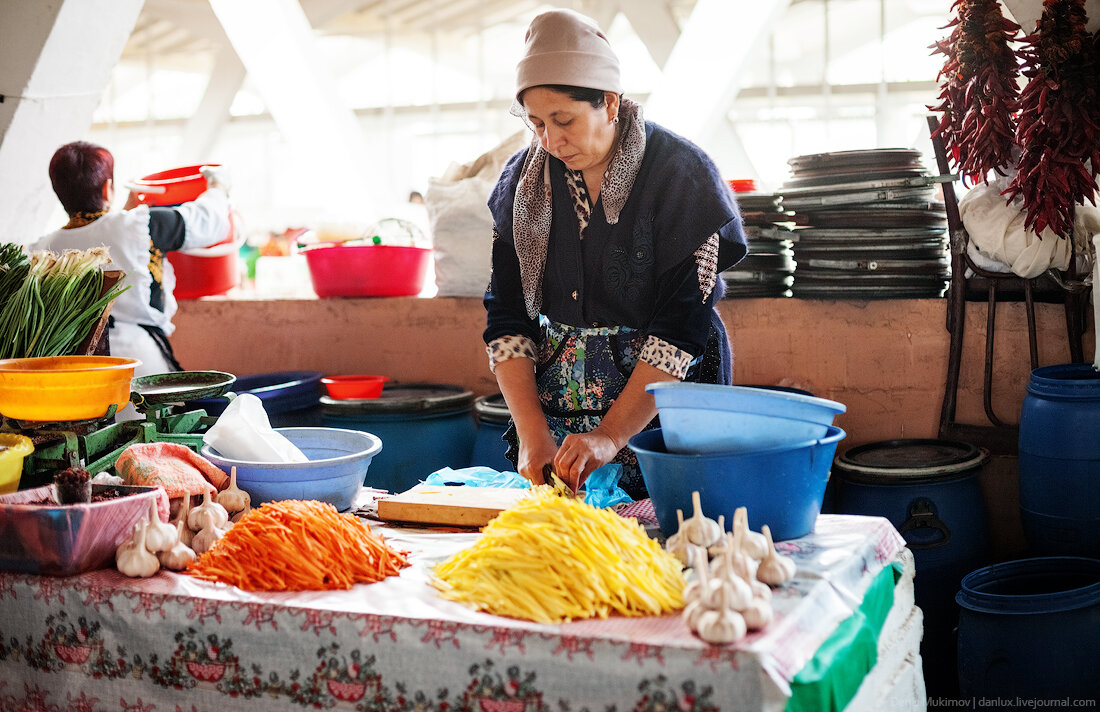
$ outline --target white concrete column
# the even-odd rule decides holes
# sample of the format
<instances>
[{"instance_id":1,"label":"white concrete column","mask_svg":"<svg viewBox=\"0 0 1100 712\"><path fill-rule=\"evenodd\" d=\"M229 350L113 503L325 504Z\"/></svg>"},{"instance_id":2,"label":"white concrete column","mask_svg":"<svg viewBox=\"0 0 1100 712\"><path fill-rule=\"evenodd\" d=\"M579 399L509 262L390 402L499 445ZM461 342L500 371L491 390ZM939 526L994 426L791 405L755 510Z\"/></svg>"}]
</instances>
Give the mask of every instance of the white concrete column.
<instances>
[{"instance_id":1,"label":"white concrete column","mask_svg":"<svg viewBox=\"0 0 1100 712\"><path fill-rule=\"evenodd\" d=\"M48 161L58 146L86 137L95 110L139 14L143 0L36 0L0 2L0 121L0 239L28 244L46 231L46 223L57 204L48 179Z\"/></svg>"}]
</instances>

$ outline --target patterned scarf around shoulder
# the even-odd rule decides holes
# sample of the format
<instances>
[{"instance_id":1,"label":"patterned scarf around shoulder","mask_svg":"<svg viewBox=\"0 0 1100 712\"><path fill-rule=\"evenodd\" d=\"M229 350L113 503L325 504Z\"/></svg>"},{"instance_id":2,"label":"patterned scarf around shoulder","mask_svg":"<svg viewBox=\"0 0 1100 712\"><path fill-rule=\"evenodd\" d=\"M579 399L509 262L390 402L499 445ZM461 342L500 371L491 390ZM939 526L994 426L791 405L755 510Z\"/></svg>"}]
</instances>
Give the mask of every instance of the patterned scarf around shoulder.
<instances>
[{"instance_id":1,"label":"patterned scarf around shoulder","mask_svg":"<svg viewBox=\"0 0 1100 712\"><path fill-rule=\"evenodd\" d=\"M528 318L536 318L542 305L542 282L546 259L552 215L552 191L550 183L550 155L541 146L537 135L532 141L517 185L513 209L513 238L519 262L521 281ZM607 222L612 225L616 224L637 176L644 155L646 138L644 121L640 105L623 97L618 114L620 125L618 144L606 172L600 194Z\"/></svg>"}]
</instances>

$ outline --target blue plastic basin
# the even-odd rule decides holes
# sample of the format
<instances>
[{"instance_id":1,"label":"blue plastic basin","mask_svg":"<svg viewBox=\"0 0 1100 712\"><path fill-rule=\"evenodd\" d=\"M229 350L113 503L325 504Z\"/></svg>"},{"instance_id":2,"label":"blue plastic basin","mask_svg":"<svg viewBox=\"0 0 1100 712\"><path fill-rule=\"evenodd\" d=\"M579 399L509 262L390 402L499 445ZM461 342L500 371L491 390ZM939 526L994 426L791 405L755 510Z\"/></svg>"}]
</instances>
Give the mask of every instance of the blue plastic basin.
<instances>
[{"instance_id":1,"label":"blue plastic basin","mask_svg":"<svg viewBox=\"0 0 1100 712\"><path fill-rule=\"evenodd\" d=\"M320 402L322 391L321 380L323 373L315 371L288 371L238 377L231 390L235 394L249 393L259 397L273 427L298 427L322 425ZM189 401L186 405L190 408L201 408L210 416L220 416L229 404L228 397L215 397Z\"/></svg>"},{"instance_id":2,"label":"blue plastic basin","mask_svg":"<svg viewBox=\"0 0 1100 712\"><path fill-rule=\"evenodd\" d=\"M201 455L228 474L234 465L237 469L237 485L250 495L253 507L268 501L291 499L311 499L333 504L340 512L349 509L352 505L373 457L382 449L382 441L373 434L361 431L319 427L275 429L298 447L310 461L303 463L263 463L229 459L222 456L209 446L201 448Z\"/></svg>"},{"instance_id":3,"label":"blue plastic basin","mask_svg":"<svg viewBox=\"0 0 1100 712\"><path fill-rule=\"evenodd\" d=\"M801 443L826 437L835 415L845 412L846 406L838 402L792 392L754 387L677 382L661 382L647 385L646 390L654 396L667 449L675 453L722 453L749 452Z\"/></svg>"},{"instance_id":4,"label":"blue plastic basin","mask_svg":"<svg viewBox=\"0 0 1100 712\"><path fill-rule=\"evenodd\" d=\"M692 493L698 490L704 515L716 520L722 514L727 531L732 525L734 509L746 506L750 528L758 531L764 524L768 525L775 540L786 540L804 536L812 531L820 509L832 461L838 443L846 433L836 426L828 426L825 437L787 446L751 452L710 454L676 454L667 451L661 428L641 432L629 440L629 446L637 455L644 481L651 498L661 531L668 537L678 530L677 509L681 510L686 518L692 515Z\"/></svg>"}]
</instances>

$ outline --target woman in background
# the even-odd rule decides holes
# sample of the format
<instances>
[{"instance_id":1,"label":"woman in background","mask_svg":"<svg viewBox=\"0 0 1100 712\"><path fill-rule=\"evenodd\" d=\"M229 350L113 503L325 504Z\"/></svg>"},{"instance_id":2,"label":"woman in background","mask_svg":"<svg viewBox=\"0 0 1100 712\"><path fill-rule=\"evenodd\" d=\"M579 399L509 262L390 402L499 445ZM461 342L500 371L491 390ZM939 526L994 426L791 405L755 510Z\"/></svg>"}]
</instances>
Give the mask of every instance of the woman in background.
<instances>
[{"instance_id":1,"label":"woman in background","mask_svg":"<svg viewBox=\"0 0 1100 712\"><path fill-rule=\"evenodd\" d=\"M178 308L173 293L175 278L172 266L164 257L169 251L206 247L224 240L230 230L227 184L222 173L210 166L202 169L208 189L195 200L171 207L140 206L132 192L123 211L109 211L115 194L113 156L106 148L80 140L60 147L50 161L49 172L53 189L70 219L64 227L38 240L33 249L60 252L65 249L85 249L102 246L109 248L111 263L108 268L125 272L122 286L128 286L112 306L108 341L112 355L140 359L135 376L183 370L175 358L168 339L175 328L171 321Z\"/></svg>"},{"instance_id":2,"label":"woman in background","mask_svg":"<svg viewBox=\"0 0 1100 712\"><path fill-rule=\"evenodd\" d=\"M710 159L697 146L642 117L641 106L622 96L618 59L594 21L570 10L553 10L536 16L527 31L524 54L518 65L514 111L534 130L532 144L509 160L488 202L494 221L493 272L485 298L488 325L484 334L491 366L512 416L509 455L521 475L539 484L548 465L575 490L594 469L612 461L624 465L621 486L635 498L647 496L633 453L626 447L628 439L650 425L658 412L645 387L649 382L682 380L726 384L732 382L732 356L726 332L714 305L725 291L720 274L746 255L746 241L732 192Z\"/></svg>"}]
</instances>

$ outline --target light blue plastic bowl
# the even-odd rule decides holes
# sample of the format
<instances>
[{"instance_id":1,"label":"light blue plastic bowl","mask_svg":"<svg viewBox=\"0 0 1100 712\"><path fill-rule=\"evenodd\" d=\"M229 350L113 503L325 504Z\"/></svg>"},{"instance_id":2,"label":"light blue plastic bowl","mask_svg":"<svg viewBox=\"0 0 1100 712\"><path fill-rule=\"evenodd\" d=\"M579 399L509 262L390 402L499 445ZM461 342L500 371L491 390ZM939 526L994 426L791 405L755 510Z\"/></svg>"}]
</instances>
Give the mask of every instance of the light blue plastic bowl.
<instances>
[{"instance_id":1,"label":"light blue plastic bowl","mask_svg":"<svg viewBox=\"0 0 1100 712\"><path fill-rule=\"evenodd\" d=\"M677 382L660 382L647 385L646 390L654 396L667 449L675 453L726 453L749 452L789 445L825 437L836 415L846 411L846 406L838 402L798 393L754 387Z\"/></svg>"},{"instance_id":2,"label":"light blue plastic bowl","mask_svg":"<svg viewBox=\"0 0 1100 712\"><path fill-rule=\"evenodd\" d=\"M250 495L253 507L265 502L292 499L316 500L333 504L339 512L350 509L361 486L372 459L382 448L382 441L375 435L362 431L320 427L276 428L310 459L304 463L264 463L229 459L222 456L208 445L201 448L201 455L228 474L234 465L237 469L237 486Z\"/></svg>"},{"instance_id":3,"label":"light blue plastic bowl","mask_svg":"<svg viewBox=\"0 0 1100 712\"><path fill-rule=\"evenodd\" d=\"M671 536L678 530L677 509L682 511L685 519L693 515L692 492L699 491L702 512L714 521L723 515L726 531L731 529L735 508L747 507L749 527L757 532L766 523L776 541L801 537L812 531L820 510L835 451L845 432L836 426L826 426L827 432L824 437L786 446L752 452L711 454L676 454L667 451L661 427L642 432L629 440L629 447L636 453L644 482L652 500L660 529L665 536Z\"/></svg>"}]
</instances>

